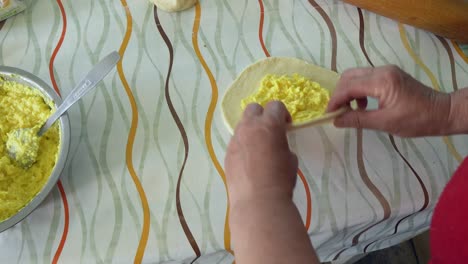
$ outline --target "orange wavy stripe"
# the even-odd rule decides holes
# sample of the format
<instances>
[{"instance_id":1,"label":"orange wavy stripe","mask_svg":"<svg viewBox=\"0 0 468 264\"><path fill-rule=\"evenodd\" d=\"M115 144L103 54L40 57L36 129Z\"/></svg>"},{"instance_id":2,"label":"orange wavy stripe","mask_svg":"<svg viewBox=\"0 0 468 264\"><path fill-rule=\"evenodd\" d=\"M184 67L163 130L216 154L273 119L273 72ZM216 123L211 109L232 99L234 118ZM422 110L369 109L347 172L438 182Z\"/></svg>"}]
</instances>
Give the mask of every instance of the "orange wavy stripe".
<instances>
[{"instance_id":1,"label":"orange wavy stripe","mask_svg":"<svg viewBox=\"0 0 468 264\"><path fill-rule=\"evenodd\" d=\"M303 173L299 168L298 170L298 174L304 186L306 194L306 218L305 224L306 230L309 230L311 222L312 203L310 190L306 179Z\"/></svg>"},{"instance_id":2,"label":"orange wavy stripe","mask_svg":"<svg viewBox=\"0 0 468 264\"><path fill-rule=\"evenodd\" d=\"M67 26L67 20L65 11L61 0L56 0L58 5L61 13L62 21L62 29L60 37L54 50L51 56L49 63L49 73L52 84L54 89L60 97L61 94L55 79L54 69L53 65L57 54L61 47L65 37ZM53 257L52 263L57 263L60 257L64 247L67 238L69 227L69 210L67 198L66 194L63 188L61 180L58 180L57 184L61 197L64 209L64 227L59 244L54 254L54 259Z\"/></svg>"},{"instance_id":3,"label":"orange wavy stripe","mask_svg":"<svg viewBox=\"0 0 468 264\"><path fill-rule=\"evenodd\" d=\"M144 190L134 168L133 161L133 149L138 123L138 111L135 99L125 76L123 69L123 58L131 36L132 28L132 16L125 0L121 0L121 3L125 11L127 23L126 30L123 40L119 49L119 53L122 58L117 65L117 71L129 99L132 111L132 119L126 149L126 161L127 167L139 195L141 201L143 212L143 223L140 240L137 249L134 260L134 263L141 263L144 255L148 239L150 226L150 213L147 198Z\"/></svg>"},{"instance_id":4,"label":"orange wavy stripe","mask_svg":"<svg viewBox=\"0 0 468 264\"><path fill-rule=\"evenodd\" d=\"M264 52L267 57L271 57L270 56L269 52L265 45L263 37L264 16L264 9L263 0L258 0L258 1L260 8L260 16L259 27L259 31L258 33L261 46Z\"/></svg>"},{"instance_id":5,"label":"orange wavy stripe","mask_svg":"<svg viewBox=\"0 0 468 264\"><path fill-rule=\"evenodd\" d=\"M454 47L456 51L459 55L465 62L466 63L468 64L468 58L466 54L462 51L460 47L456 42L452 40L451 42Z\"/></svg>"},{"instance_id":6,"label":"orange wavy stripe","mask_svg":"<svg viewBox=\"0 0 468 264\"><path fill-rule=\"evenodd\" d=\"M61 95L60 91L56 82L55 78L53 65L57 54L61 47L64 40L65 34L66 34L67 24L66 14L62 3L61 0L56 0L60 10L62 18L62 31L58 42L55 48L54 49L49 62L49 73L52 84L55 91L60 95Z\"/></svg>"},{"instance_id":7,"label":"orange wavy stripe","mask_svg":"<svg viewBox=\"0 0 468 264\"><path fill-rule=\"evenodd\" d=\"M66 194L62 185L62 183L59 179L57 186L59 190L63 204L64 210L64 227L61 239L58 246L53 258L52 263L55 264L57 263L62 252L67 238L69 227L69 208L67 199Z\"/></svg>"},{"instance_id":8,"label":"orange wavy stripe","mask_svg":"<svg viewBox=\"0 0 468 264\"><path fill-rule=\"evenodd\" d=\"M309 229L311 220L312 208L312 203L309 185L302 171L298 167L298 174L304 186L304 188L306 192L306 217L305 226L307 230ZM260 8L260 13L259 32L258 37L259 35L259 40L266 57L270 57L270 54L264 43L263 35L264 13L264 9L263 0L258 0L258 1Z\"/></svg>"},{"instance_id":9,"label":"orange wavy stripe","mask_svg":"<svg viewBox=\"0 0 468 264\"><path fill-rule=\"evenodd\" d=\"M403 24L399 23L398 25L399 27L400 37L403 44L405 48L409 54L415 62L415 63L419 65L429 78L435 90L439 91L440 89L438 82L435 76L414 51L411 47L408 40ZM451 141L448 137L443 137L443 140L452 156L461 163L463 159L461 155L460 155Z\"/></svg>"},{"instance_id":10,"label":"orange wavy stripe","mask_svg":"<svg viewBox=\"0 0 468 264\"><path fill-rule=\"evenodd\" d=\"M228 191L226 181L226 177L223 169L220 163L217 158L213 147L212 140L211 130L215 108L216 108L218 97L218 88L215 79L200 50L198 43L198 35L200 24L201 10L201 6L198 1L195 7L195 15L193 28L192 41L193 46L196 54L206 73L211 85L212 93L211 99L207 113L205 121L205 140L208 151L211 159L218 173L221 177L225 187L227 193ZM229 196L228 198L226 216L225 220L224 237L224 245L226 250L231 251L231 242L229 226Z\"/></svg>"}]
</instances>

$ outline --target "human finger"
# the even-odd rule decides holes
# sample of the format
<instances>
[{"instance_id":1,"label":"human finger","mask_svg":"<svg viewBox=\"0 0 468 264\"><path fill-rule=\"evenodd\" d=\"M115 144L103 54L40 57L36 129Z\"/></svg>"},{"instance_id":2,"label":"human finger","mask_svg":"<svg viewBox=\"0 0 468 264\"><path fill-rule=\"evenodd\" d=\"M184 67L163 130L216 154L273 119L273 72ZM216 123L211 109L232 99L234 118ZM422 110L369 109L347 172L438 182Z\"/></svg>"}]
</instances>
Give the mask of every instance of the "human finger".
<instances>
[{"instance_id":1,"label":"human finger","mask_svg":"<svg viewBox=\"0 0 468 264\"><path fill-rule=\"evenodd\" d=\"M248 104L244 111L243 116L243 118L255 116L261 116L264 110L262 106L256 103L250 103L252 104Z\"/></svg>"},{"instance_id":2,"label":"human finger","mask_svg":"<svg viewBox=\"0 0 468 264\"><path fill-rule=\"evenodd\" d=\"M353 68L345 70L341 75L340 79L343 80L349 80L354 78L367 76L372 74L374 72L374 68L372 67L363 67L361 68Z\"/></svg>"},{"instance_id":3,"label":"human finger","mask_svg":"<svg viewBox=\"0 0 468 264\"><path fill-rule=\"evenodd\" d=\"M340 116L335 119L334 123L336 127L349 128L361 128L379 130L384 131L387 126L388 121L385 117L381 110L363 111L357 110L347 112Z\"/></svg>"},{"instance_id":4,"label":"human finger","mask_svg":"<svg viewBox=\"0 0 468 264\"><path fill-rule=\"evenodd\" d=\"M380 93L380 89L383 87L381 77L378 75L374 75L372 76L353 79L345 82L339 82L337 87L335 91L331 97L327 108L327 112L334 111L345 105L348 105L350 101L359 98L372 97L377 98Z\"/></svg>"},{"instance_id":5,"label":"human finger","mask_svg":"<svg viewBox=\"0 0 468 264\"><path fill-rule=\"evenodd\" d=\"M291 122L291 116L286 107L282 102L278 101L270 101L265 107L264 114L272 118L276 121L281 125Z\"/></svg>"}]
</instances>

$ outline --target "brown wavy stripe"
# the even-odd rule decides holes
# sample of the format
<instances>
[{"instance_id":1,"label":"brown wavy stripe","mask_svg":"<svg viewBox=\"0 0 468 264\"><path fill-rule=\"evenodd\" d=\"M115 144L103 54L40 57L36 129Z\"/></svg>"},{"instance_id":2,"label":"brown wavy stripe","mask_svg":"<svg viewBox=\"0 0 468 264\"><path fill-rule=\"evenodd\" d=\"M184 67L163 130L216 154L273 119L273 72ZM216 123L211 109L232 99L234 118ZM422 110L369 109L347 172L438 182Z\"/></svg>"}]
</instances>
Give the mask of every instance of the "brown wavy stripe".
<instances>
[{"instance_id":1,"label":"brown wavy stripe","mask_svg":"<svg viewBox=\"0 0 468 264\"><path fill-rule=\"evenodd\" d=\"M400 151L396 145L395 141L393 136L389 134L389 138L393 147L398 154L403 160L410 169L420 185L423 192L424 198L424 203L422 206L418 211L405 216L398 221L395 226L394 231L389 237L393 236L394 235L398 232L398 227L403 221L412 216L426 209L429 203L429 197L427 189L424 184L420 176L409 162ZM370 243L364 247L364 252L367 252L367 250L371 245L375 243L380 240L375 240Z\"/></svg>"},{"instance_id":2,"label":"brown wavy stripe","mask_svg":"<svg viewBox=\"0 0 468 264\"><path fill-rule=\"evenodd\" d=\"M421 178L413 167L409 162L402 154L398 148L395 143L394 137L389 134L389 138L393 147L398 154L403 160L410 169L417 179L423 191L424 195L424 203L419 211L408 215L399 220L395 226L393 235L397 233L399 224L406 219L411 216L427 208L429 202L429 198L427 189L424 184ZM369 56L366 49L364 44L365 38L364 34L365 30L364 25L364 21L362 11L360 8L357 8L359 16L359 41L361 49L367 60L370 65L374 68L374 65ZM364 252L366 252L369 246L379 240L375 240L364 247Z\"/></svg>"},{"instance_id":3,"label":"brown wavy stripe","mask_svg":"<svg viewBox=\"0 0 468 264\"><path fill-rule=\"evenodd\" d=\"M4 21L0 21L0 31L2 29L6 21L7 20L2 20Z\"/></svg>"},{"instance_id":4,"label":"brown wavy stripe","mask_svg":"<svg viewBox=\"0 0 468 264\"><path fill-rule=\"evenodd\" d=\"M452 50L449 45L449 44L445 38L438 36L437 37L444 47L448 54L449 59L451 68L452 82L453 89L456 91L458 90L458 86L457 82L454 57Z\"/></svg>"},{"instance_id":5,"label":"brown wavy stripe","mask_svg":"<svg viewBox=\"0 0 468 264\"><path fill-rule=\"evenodd\" d=\"M359 17L359 39L360 47L368 63L373 67L374 67L374 65L371 60L368 54L364 44L365 38L365 34L364 21L362 12L361 8L357 8L358 13Z\"/></svg>"},{"instance_id":6,"label":"brown wavy stripe","mask_svg":"<svg viewBox=\"0 0 468 264\"><path fill-rule=\"evenodd\" d=\"M201 256L201 253L198 245L185 219L182 208L180 198L180 192L181 182L186 163L188 158L189 148L188 138L184 127L173 105L170 95L169 86L169 82L172 70L174 59L174 53L172 44L170 40L164 30L160 22L157 11L157 7L154 5L154 20L157 28L160 34L168 48L170 57L169 60L169 66L167 75L165 83L165 98L171 114L180 132L181 136L183 140L185 151L184 158L179 174L176 189L176 206L180 223L187 238L193 250L197 257L192 261L192 263Z\"/></svg>"},{"instance_id":7,"label":"brown wavy stripe","mask_svg":"<svg viewBox=\"0 0 468 264\"><path fill-rule=\"evenodd\" d=\"M363 156L363 129L357 129L357 163L359 172L363 181L367 187L372 193L376 198L380 204L382 208L384 213L383 218L379 221L367 227L361 231L353 237L351 246L343 249L335 256L334 260L338 259L339 257L345 250L358 244L360 236L367 231L386 220L390 217L391 211L390 205L383 195L370 179L365 168ZM368 62L373 66L373 64L370 59L365 48L364 41L364 22L361 8L357 8L359 15L359 41L361 49L365 56Z\"/></svg>"},{"instance_id":8,"label":"brown wavy stripe","mask_svg":"<svg viewBox=\"0 0 468 264\"><path fill-rule=\"evenodd\" d=\"M337 35L333 23L330 18L322 8L322 7L313 0L309 0L309 2L316 10L321 16L325 22L330 32L332 44L331 68L333 71L337 72Z\"/></svg>"},{"instance_id":9,"label":"brown wavy stripe","mask_svg":"<svg viewBox=\"0 0 468 264\"><path fill-rule=\"evenodd\" d=\"M358 244L360 236L364 233L369 230L373 227L376 226L386 220L390 217L391 211L390 205L383 195L370 179L366 171L364 162L363 157L363 129L357 129L357 161L358 169L362 179L367 187L373 194L381 205L384 213L383 218L379 221L367 227L353 237L351 247L352 247ZM349 248L346 248L341 251L335 256L335 260L339 258L339 255L343 252Z\"/></svg>"}]
</instances>

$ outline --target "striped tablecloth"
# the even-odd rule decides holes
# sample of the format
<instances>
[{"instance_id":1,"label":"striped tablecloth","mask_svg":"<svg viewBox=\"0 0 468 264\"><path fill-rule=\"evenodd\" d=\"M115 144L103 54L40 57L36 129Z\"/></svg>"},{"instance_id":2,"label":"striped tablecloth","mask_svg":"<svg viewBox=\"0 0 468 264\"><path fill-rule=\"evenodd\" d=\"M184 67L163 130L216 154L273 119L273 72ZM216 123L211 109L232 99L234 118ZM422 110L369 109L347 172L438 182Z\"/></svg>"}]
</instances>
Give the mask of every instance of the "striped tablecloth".
<instances>
[{"instance_id":1,"label":"striped tablecloth","mask_svg":"<svg viewBox=\"0 0 468 264\"><path fill-rule=\"evenodd\" d=\"M220 99L227 87L244 67L267 56L286 56L297 57L339 72L349 67L396 64L423 82L438 90L450 92L468 85L468 59L456 44L433 35L336 1L302 0L287 1L273 0L201 0L196 7L180 13L165 13L143 0L95 1L30 0L28 10L0 24L0 64L19 67L35 73L65 95L96 62L112 50L119 50L123 58L116 71L106 78L105 83L71 110L72 142L69 163L55 189L41 206L25 220L0 235L0 263L72 263L189 262L198 257L197 263L232 263L230 235L226 220L227 202L223 163L225 148L230 136L222 121L219 105ZM402 139L382 133L358 130L337 130L332 125L300 131L291 136L291 145L300 157L299 178L294 197L310 236L322 261L384 248L414 236L428 228L435 203L444 186L468 150L468 138L464 136L437 138Z\"/></svg>"}]
</instances>

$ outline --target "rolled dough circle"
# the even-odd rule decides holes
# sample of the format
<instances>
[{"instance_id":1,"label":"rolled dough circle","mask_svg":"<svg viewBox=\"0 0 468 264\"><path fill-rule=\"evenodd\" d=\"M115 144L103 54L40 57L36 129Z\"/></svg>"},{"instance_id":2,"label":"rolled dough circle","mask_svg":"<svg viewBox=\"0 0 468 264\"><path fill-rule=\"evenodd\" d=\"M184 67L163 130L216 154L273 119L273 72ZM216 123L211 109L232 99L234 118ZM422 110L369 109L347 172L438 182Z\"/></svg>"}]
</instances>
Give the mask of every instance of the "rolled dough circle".
<instances>
[{"instance_id":1,"label":"rolled dough circle","mask_svg":"<svg viewBox=\"0 0 468 264\"><path fill-rule=\"evenodd\" d=\"M222 100L221 105L222 113L225 124L232 134L242 115L243 111L240 106L243 99L252 94L259 88L261 81L265 75L269 74L282 75L291 75L296 73L318 83L323 87L329 90L331 95L335 89L340 76L336 72L317 66L296 58L284 57L271 57L261 60L247 67L236 79L227 90ZM313 120L318 124L322 120L325 122L330 121L330 117L334 117L342 113L342 110L338 110L337 112L324 114L324 115Z\"/></svg>"},{"instance_id":2,"label":"rolled dough circle","mask_svg":"<svg viewBox=\"0 0 468 264\"><path fill-rule=\"evenodd\" d=\"M153 0L154 4L159 8L165 11L172 12L182 11L189 8L193 6L197 3L197 0Z\"/></svg>"}]
</instances>

